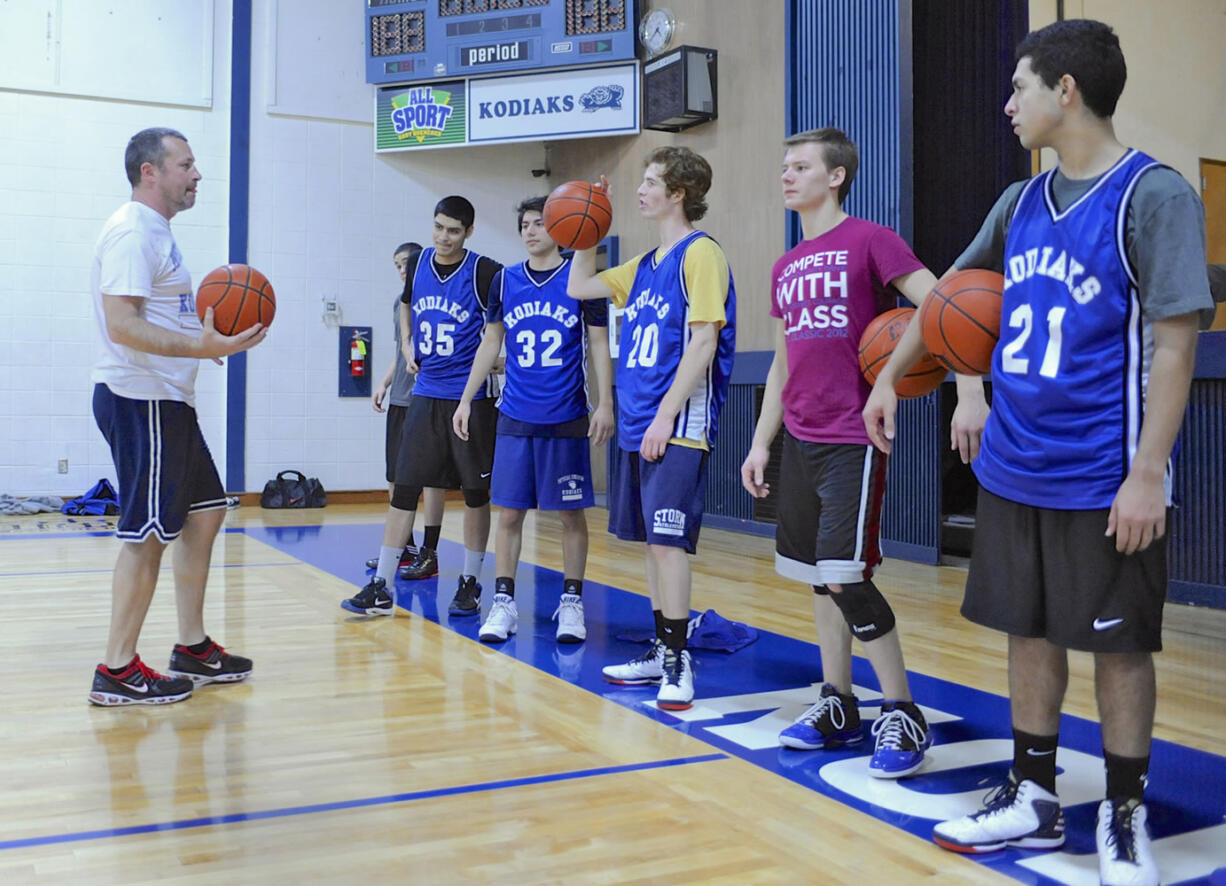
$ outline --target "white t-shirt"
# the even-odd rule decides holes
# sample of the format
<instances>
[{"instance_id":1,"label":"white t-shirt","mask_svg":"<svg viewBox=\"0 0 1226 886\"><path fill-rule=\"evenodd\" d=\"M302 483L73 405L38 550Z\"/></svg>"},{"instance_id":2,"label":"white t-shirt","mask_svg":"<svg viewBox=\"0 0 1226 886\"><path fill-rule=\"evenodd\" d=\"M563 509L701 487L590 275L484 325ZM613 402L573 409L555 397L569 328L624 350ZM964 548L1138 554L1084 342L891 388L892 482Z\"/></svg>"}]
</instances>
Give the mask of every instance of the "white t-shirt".
<instances>
[{"instance_id":1,"label":"white t-shirt","mask_svg":"<svg viewBox=\"0 0 1226 886\"><path fill-rule=\"evenodd\" d=\"M197 358L154 355L113 342L107 332L102 295L143 297L142 316L153 325L196 338L203 332L196 310L191 275L185 267L167 219L155 210L139 202L127 202L106 221L96 243L91 278L94 311L100 334L101 352L90 379L106 384L115 395L142 400L167 399L194 405L194 385L199 363Z\"/></svg>"}]
</instances>

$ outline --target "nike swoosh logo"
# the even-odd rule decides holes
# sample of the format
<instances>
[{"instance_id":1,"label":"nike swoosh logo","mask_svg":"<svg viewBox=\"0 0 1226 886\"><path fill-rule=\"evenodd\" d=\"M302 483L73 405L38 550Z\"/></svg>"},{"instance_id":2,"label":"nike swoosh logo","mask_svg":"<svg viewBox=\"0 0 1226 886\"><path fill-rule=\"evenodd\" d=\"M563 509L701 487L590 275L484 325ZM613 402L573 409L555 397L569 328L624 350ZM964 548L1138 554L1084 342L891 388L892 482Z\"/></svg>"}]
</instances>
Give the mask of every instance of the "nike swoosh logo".
<instances>
[{"instance_id":1,"label":"nike swoosh logo","mask_svg":"<svg viewBox=\"0 0 1226 886\"><path fill-rule=\"evenodd\" d=\"M1055 750L1041 751L1037 751L1033 748L1027 748L1027 754L1034 757L1039 757L1051 755L1055 753Z\"/></svg>"},{"instance_id":2,"label":"nike swoosh logo","mask_svg":"<svg viewBox=\"0 0 1226 886\"><path fill-rule=\"evenodd\" d=\"M148 685L143 683L139 684L129 684L127 686L130 690L141 693L147 693L149 689Z\"/></svg>"},{"instance_id":3,"label":"nike swoosh logo","mask_svg":"<svg viewBox=\"0 0 1226 886\"><path fill-rule=\"evenodd\" d=\"M219 661L215 662L211 662L197 659L198 663L215 670L221 669L222 663Z\"/></svg>"},{"instance_id":4,"label":"nike swoosh logo","mask_svg":"<svg viewBox=\"0 0 1226 886\"><path fill-rule=\"evenodd\" d=\"M1096 631L1104 631L1114 627L1124 622L1124 618L1102 619L1096 618L1093 623L1093 629Z\"/></svg>"},{"instance_id":5,"label":"nike swoosh logo","mask_svg":"<svg viewBox=\"0 0 1226 886\"><path fill-rule=\"evenodd\" d=\"M484 479L490 477L492 472L486 472L480 474L480 478Z\"/></svg>"}]
</instances>

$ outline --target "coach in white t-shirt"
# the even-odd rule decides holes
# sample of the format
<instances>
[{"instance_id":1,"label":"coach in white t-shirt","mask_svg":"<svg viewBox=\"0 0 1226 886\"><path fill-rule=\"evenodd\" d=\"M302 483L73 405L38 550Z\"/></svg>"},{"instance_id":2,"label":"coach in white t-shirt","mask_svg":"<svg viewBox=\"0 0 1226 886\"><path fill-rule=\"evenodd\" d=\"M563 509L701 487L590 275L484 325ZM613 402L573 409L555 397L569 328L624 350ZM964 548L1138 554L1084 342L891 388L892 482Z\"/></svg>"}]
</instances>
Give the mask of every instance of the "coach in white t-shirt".
<instances>
[{"instance_id":1,"label":"coach in white t-shirt","mask_svg":"<svg viewBox=\"0 0 1226 886\"><path fill-rule=\"evenodd\" d=\"M186 699L196 684L239 681L251 674L252 661L229 653L207 636L203 626L203 600L213 542L225 518L225 492L195 416L194 387L199 358L219 359L254 346L264 339L267 329L257 326L236 336L223 336L214 329L211 308L201 323L197 316L192 282L169 226L174 215L194 206L200 174L185 136L171 129L149 128L132 136L124 156L133 196L106 221L95 247L91 287L102 352L92 374L94 416L114 455L121 507L117 535L123 542L113 574L111 620L105 660L97 666L88 700L98 705L161 704ZM175 538L174 567L179 640L170 653L168 677L143 664L135 649L155 587L164 549Z\"/></svg>"}]
</instances>

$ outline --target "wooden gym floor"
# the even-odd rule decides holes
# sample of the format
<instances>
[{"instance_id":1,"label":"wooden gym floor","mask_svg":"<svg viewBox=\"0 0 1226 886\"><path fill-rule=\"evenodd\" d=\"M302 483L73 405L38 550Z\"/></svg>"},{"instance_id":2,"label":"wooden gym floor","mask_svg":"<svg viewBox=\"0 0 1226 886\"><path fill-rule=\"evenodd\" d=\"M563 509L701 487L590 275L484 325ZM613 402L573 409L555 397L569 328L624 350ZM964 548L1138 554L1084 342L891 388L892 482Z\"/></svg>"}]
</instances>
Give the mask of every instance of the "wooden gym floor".
<instances>
[{"instance_id":1,"label":"wooden gym floor","mask_svg":"<svg viewBox=\"0 0 1226 886\"><path fill-rule=\"evenodd\" d=\"M337 606L363 579L361 562L378 550L383 507L335 504L320 512L233 510L215 549L205 621L217 641L256 660L254 676L244 684L203 687L188 702L164 707L95 708L85 701L91 673L102 651L109 617L109 579L118 544L98 518L24 517L0 522L0 612L5 654L0 781L0 883L500 883L700 884L1085 882L1088 861L1065 876L1032 872L1015 858L992 867L945 852L925 838L932 822L889 812L888 794L841 793L817 752L799 757L803 772L786 774L800 752L738 752L729 735L653 710L651 690L619 690L600 681L599 666L628 657L616 632L649 627L643 592L641 551L606 534L602 509L592 510L587 592L590 638L580 649L556 649L548 617L557 598L549 570L560 569L560 523L548 515L527 520L520 579L521 628L512 653L476 642L476 620L453 624L446 614L459 562L457 545L446 545L439 580L401 584L397 618L355 619ZM713 690L782 673L800 690L819 678L808 589L774 575L772 540L704 529L695 566L694 605L761 630L760 641L733 655L704 654L698 674L696 707ZM939 707L938 686L960 687L1001 719L1007 687L1002 637L964 622L957 612L965 570L886 561L878 582L896 608L917 700ZM1226 662L1226 613L1168 605L1164 653L1159 658L1158 737L1205 768L1199 782L1212 794L1226 779L1226 710L1219 693ZM141 655L160 670L176 636L171 575L165 569L142 636ZM1088 656L1073 655L1067 713L1095 720ZM460 539L461 506L449 502L443 539ZM1178 868L1201 882L1226 856L1209 861ZM1184 841L1161 858L1165 870L1192 852ZM494 566L491 551L483 573L488 606ZM804 708L789 695L789 716Z\"/></svg>"}]
</instances>

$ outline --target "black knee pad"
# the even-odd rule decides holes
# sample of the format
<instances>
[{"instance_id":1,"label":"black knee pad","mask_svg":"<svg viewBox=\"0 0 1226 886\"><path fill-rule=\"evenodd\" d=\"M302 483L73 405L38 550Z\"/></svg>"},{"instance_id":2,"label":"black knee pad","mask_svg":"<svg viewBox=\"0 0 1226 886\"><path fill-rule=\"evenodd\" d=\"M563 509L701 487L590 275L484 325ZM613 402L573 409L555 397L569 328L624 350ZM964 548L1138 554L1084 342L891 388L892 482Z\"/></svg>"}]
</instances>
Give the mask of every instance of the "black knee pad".
<instances>
[{"instance_id":1,"label":"black knee pad","mask_svg":"<svg viewBox=\"0 0 1226 886\"><path fill-rule=\"evenodd\" d=\"M877 639L889 633L895 626L895 617L888 603L872 581L863 581L855 583L842 585L842 592L830 594L843 615L851 630L854 637L862 641L869 641Z\"/></svg>"},{"instance_id":2,"label":"black knee pad","mask_svg":"<svg viewBox=\"0 0 1226 886\"><path fill-rule=\"evenodd\" d=\"M422 486L406 486L395 483L391 499L391 506L397 510L410 511L415 511L419 500L422 494Z\"/></svg>"},{"instance_id":3,"label":"black knee pad","mask_svg":"<svg viewBox=\"0 0 1226 886\"><path fill-rule=\"evenodd\" d=\"M466 506L470 508L479 508L484 506L490 502L490 495L488 490L480 489L470 489L464 488L462 492Z\"/></svg>"},{"instance_id":4,"label":"black knee pad","mask_svg":"<svg viewBox=\"0 0 1226 886\"><path fill-rule=\"evenodd\" d=\"M831 593L826 585L812 585L812 588L815 595L822 596L831 596Z\"/></svg>"}]
</instances>

